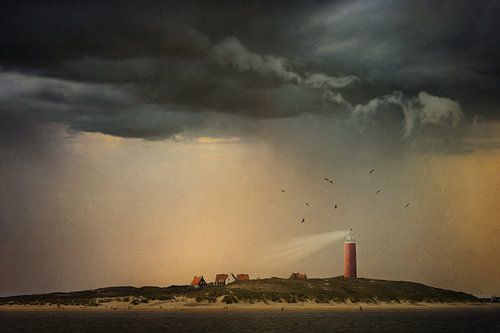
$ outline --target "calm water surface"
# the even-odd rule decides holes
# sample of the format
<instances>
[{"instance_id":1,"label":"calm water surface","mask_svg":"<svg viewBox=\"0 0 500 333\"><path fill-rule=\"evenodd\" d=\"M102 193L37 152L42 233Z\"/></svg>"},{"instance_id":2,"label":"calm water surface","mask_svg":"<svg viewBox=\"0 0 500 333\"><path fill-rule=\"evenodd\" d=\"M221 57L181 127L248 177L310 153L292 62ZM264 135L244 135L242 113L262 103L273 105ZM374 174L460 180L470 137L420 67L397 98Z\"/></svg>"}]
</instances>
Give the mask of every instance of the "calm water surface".
<instances>
[{"instance_id":1,"label":"calm water surface","mask_svg":"<svg viewBox=\"0 0 500 333\"><path fill-rule=\"evenodd\" d=\"M219 333L224 332L333 332L500 332L500 311L495 309L459 310L405 310L391 311L331 312L228 312L196 313L140 312L0 312L0 332L215 332Z\"/></svg>"}]
</instances>

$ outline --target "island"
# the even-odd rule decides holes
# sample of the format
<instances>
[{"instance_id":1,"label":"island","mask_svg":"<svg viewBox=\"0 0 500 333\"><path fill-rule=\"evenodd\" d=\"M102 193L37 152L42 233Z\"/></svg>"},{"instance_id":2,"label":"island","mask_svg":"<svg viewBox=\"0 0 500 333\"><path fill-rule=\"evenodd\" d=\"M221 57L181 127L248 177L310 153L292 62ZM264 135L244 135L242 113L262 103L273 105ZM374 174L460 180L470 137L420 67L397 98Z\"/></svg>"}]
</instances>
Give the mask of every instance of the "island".
<instances>
[{"instance_id":1,"label":"island","mask_svg":"<svg viewBox=\"0 0 500 333\"><path fill-rule=\"evenodd\" d=\"M346 279L342 277L322 278L312 278L305 280L286 279L274 277L244 281L236 281L226 285L200 287L174 285L167 287L144 286L140 287L124 286L100 288L93 290L4 297L0 298L0 310L163 310L179 311L196 309L201 310L263 310L267 309L284 310L308 310L351 309L361 311L376 308L440 307L480 305L481 301L473 295L461 292L437 288L418 283L405 281L393 281L365 278Z\"/></svg>"}]
</instances>

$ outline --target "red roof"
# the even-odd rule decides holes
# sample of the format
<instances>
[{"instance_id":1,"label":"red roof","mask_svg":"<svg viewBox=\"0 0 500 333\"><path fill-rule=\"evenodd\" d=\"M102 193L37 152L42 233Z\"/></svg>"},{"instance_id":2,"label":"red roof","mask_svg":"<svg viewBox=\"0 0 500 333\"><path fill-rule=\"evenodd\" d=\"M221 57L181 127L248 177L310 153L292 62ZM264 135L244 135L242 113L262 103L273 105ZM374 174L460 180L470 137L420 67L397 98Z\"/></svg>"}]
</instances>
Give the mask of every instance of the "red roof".
<instances>
[{"instance_id":1,"label":"red roof","mask_svg":"<svg viewBox=\"0 0 500 333\"><path fill-rule=\"evenodd\" d=\"M307 275L304 273L294 272L294 274L293 272L289 278L290 279L298 279L307 280Z\"/></svg>"},{"instance_id":2,"label":"red roof","mask_svg":"<svg viewBox=\"0 0 500 333\"><path fill-rule=\"evenodd\" d=\"M215 281L217 283L225 283L226 279L227 281L228 275L229 274L216 274Z\"/></svg>"},{"instance_id":3,"label":"red roof","mask_svg":"<svg viewBox=\"0 0 500 333\"><path fill-rule=\"evenodd\" d=\"M238 281L243 281L250 280L249 275L250 274L237 274L236 279Z\"/></svg>"},{"instance_id":4,"label":"red roof","mask_svg":"<svg viewBox=\"0 0 500 333\"><path fill-rule=\"evenodd\" d=\"M193 278L193 282L192 280L191 285L200 285L201 282L204 281L203 276L196 276Z\"/></svg>"}]
</instances>

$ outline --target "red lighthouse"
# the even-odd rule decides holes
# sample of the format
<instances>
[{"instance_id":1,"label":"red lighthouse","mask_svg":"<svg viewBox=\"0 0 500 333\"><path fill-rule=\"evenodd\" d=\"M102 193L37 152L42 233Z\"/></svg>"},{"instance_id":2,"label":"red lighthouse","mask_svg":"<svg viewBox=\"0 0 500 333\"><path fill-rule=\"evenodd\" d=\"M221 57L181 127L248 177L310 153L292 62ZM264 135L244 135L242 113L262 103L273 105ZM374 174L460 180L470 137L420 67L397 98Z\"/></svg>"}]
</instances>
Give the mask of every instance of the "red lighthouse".
<instances>
[{"instance_id":1,"label":"red lighthouse","mask_svg":"<svg viewBox=\"0 0 500 333\"><path fill-rule=\"evenodd\" d=\"M346 236L346 240L344 244L344 278L357 278L356 255L356 244L354 238L354 232L352 228L350 228Z\"/></svg>"}]
</instances>

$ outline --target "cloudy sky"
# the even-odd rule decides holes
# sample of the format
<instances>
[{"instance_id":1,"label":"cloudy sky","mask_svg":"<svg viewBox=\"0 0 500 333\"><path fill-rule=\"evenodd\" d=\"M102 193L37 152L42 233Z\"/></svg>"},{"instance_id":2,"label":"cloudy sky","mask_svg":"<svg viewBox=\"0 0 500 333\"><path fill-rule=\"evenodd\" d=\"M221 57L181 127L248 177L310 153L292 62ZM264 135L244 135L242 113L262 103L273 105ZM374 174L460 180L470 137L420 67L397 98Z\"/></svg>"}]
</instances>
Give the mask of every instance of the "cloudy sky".
<instances>
[{"instance_id":1,"label":"cloudy sky","mask_svg":"<svg viewBox=\"0 0 500 333\"><path fill-rule=\"evenodd\" d=\"M333 242L310 255L284 258L279 263L261 260L290 239L354 227L357 233L359 274L368 277L413 281L480 294L500 293L500 213L500 1L451 1L256 1L243 4L232 1L149 1L1 2L0 17L0 295L95 288L112 285L163 285L188 283L195 273L211 277L220 272L245 272L254 277L287 276L292 271L304 271L311 276L334 276L342 274L342 242ZM323 177L334 178L334 184L325 183Z\"/></svg>"}]
</instances>

